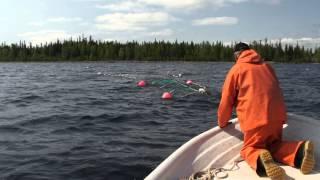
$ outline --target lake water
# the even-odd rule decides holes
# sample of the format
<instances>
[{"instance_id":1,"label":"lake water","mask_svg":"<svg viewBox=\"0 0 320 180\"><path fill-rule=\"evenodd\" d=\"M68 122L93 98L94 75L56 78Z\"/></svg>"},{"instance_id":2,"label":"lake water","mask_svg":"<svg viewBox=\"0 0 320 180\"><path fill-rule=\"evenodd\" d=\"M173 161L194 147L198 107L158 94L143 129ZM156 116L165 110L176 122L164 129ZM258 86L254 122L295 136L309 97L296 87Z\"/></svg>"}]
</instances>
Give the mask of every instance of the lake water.
<instances>
[{"instance_id":1,"label":"lake water","mask_svg":"<svg viewBox=\"0 0 320 180\"><path fill-rule=\"evenodd\" d=\"M0 179L21 179L25 180L48 179L100 180L105 179L142 179L147 175L161 162L177 148L194 136L216 125L216 113L219 101L219 94L224 78L232 63L136 62L90 63L0 63ZM284 93L288 111L293 113L312 117L316 120L320 120L320 64L273 64L278 76ZM180 80L191 79L195 82L208 86L213 96L207 96L196 94L185 97L178 97L171 101L161 100L162 89L151 87L140 88L136 87L136 82L141 79L151 80L157 78L168 78L168 73L172 75L183 74Z\"/></svg>"}]
</instances>

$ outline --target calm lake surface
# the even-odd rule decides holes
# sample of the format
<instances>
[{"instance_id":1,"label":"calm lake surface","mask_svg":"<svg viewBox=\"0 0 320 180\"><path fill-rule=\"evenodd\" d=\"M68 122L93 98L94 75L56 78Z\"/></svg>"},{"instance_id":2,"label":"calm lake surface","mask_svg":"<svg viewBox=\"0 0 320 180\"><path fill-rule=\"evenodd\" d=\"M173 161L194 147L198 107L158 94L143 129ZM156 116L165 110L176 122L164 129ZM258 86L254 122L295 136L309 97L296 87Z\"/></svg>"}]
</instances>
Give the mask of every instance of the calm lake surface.
<instances>
[{"instance_id":1,"label":"calm lake surface","mask_svg":"<svg viewBox=\"0 0 320 180\"><path fill-rule=\"evenodd\" d=\"M142 179L179 146L194 136L216 125L216 113L219 101L219 94L224 78L232 63L137 62L91 63L0 63L0 179L18 179L29 180L56 179L93 180L116 179ZM312 117L316 120L320 120L320 64L273 64L281 84L284 93L288 111L297 114ZM148 81L157 78L172 78L168 73L172 75L184 74L179 80L191 79L195 82L208 86L213 96L207 96L196 94L185 97L178 97L171 101L165 101L160 98L163 90L152 87L138 88L135 83L142 78Z\"/></svg>"}]
</instances>

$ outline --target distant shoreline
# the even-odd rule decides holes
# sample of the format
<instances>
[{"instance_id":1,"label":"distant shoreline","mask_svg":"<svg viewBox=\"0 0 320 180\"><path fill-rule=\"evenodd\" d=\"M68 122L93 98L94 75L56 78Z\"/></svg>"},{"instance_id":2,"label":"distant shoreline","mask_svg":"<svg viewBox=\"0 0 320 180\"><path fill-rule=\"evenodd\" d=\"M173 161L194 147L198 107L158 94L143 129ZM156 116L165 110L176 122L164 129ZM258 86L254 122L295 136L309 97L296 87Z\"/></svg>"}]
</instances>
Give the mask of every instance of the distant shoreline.
<instances>
[{"instance_id":1,"label":"distant shoreline","mask_svg":"<svg viewBox=\"0 0 320 180\"><path fill-rule=\"evenodd\" d=\"M189 42L173 42L165 41L139 42L134 41L123 43L115 41L101 41L93 40L92 37L86 38L82 36L77 39L52 42L38 45L28 44L22 41L17 44L6 45L4 42L0 46L0 62L52 62L99 61L161 61L165 62L176 61L189 62L187 61L204 62L217 62L223 60L226 62L233 62L233 45L224 45L222 41L210 42L206 41L194 43L193 41ZM313 63L320 62L320 47L315 49L309 49L299 45L300 44L292 45L278 43L272 44L267 41L263 42L253 41L250 45L251 48L256 50L262 58L282 63Z\"/></svg>"},{"instance_id":2,"label":"distant shoreline","mask_svg":"<svg viewBox=\"0 0 320 180\"><path fill-rule=\"evenodd\" d=\"M192 61L176 60L63 60L53 61L47 60L49 61L0 61L0 63L122 63L120 62L127 63L171 63L169 62L178 63L224 63L236 63L233 61L202 61L196 60ZM320 63L316 62L288 62L270 61L266 61L266 63L273 64L320 64Z\"/></svg>"}]
</instances>

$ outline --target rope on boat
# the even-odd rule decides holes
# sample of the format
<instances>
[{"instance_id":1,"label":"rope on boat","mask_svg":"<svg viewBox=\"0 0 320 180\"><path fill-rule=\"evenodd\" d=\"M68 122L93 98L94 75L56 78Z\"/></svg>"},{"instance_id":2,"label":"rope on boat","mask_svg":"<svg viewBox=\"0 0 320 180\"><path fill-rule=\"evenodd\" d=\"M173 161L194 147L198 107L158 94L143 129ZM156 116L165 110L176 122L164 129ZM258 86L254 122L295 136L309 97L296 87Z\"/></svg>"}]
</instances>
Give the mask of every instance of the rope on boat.
<instances>
[{"instance_id":1,"label":"rope on boat","mask_svg":"<svg viewBox=\"0 0 320 180\"><path fill-rule=\"evenodd\" d=\"M209 168L209 169L205 171L201 171L193 174L189 177L185 177L179 180L207 180L220 179L224 179L228 177L228 171L234 171L239 169L241 168L237 165L244 159L240 159L233 162L233 165L229 168L221 168L223 167L217 168Z\"/></svg>"}]
</instances>

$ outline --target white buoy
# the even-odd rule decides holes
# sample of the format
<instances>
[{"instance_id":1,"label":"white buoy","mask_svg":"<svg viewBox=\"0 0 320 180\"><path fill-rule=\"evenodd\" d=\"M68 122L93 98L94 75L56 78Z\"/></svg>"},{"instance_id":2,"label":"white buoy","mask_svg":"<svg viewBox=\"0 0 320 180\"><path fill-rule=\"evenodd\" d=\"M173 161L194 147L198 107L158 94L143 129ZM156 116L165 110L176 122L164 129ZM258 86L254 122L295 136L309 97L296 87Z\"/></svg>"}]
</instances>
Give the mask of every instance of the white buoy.
<instances>
[{"instance_id":1,"label":"white buoy","mask_svg":"<svg viewBox=\"0 0 320 180\"><path fill-rule=\"evenodd\" d=\"M203 88L200 88L198 89L199 93L203 93L202 94L206 92L207 91Z\"/></svg>"}]
</instances>

